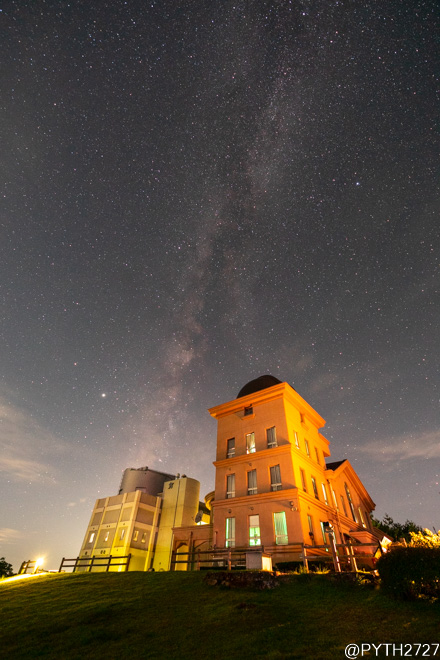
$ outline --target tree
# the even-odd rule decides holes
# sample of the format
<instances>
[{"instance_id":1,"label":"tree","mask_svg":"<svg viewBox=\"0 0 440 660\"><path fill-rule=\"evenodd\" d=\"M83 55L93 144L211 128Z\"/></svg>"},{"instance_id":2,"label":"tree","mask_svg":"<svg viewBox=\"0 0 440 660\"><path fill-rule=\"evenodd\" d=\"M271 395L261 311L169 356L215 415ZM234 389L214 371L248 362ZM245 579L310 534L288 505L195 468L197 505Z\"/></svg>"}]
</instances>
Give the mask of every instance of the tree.
<instances>
[{"instance_id":1,"label":"tree","mask_svg":"<svg viewBox=\"0 0 440 660\"><path fill-rule=\"evenodd\" d=\"M6 561L4 557L0 557L0 578L3 577L9 577L13 575L13 568L11 564Z\"/></svg>"},{"instance_id":2,"label":"tree","mask_svg":"<svg viewBox=\"0 0 440 660\"><path fill-rule=\"evenodd\" d=\"M396 522L386 513L382 521L371 517L373 525L385 533L396 542L402 539L410 543L411 539L411 534L417 534L423 531L421 527L417 525L412 521L408 520L402 524Z\"/></svg>"},{"instance_id":3,"label":"tree","mask_svg":"<svg viewBox=\"0 0 440 660\"><path fill-rule=\"evenodd\" d=\"M410 532L411 540L409 544L412 547L419 547L440 548L440 530L436 533L431 532L429 529L425 528L423 531L415 532Z\"/></svg>"}]
</instances>

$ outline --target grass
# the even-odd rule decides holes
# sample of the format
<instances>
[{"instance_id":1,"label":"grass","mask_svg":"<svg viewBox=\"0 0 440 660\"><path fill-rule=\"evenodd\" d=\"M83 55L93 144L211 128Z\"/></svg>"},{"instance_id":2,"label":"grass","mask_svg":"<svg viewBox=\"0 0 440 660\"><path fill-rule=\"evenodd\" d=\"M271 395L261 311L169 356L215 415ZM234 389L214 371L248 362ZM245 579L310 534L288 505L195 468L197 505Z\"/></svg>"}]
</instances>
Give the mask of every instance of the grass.
<instances>
[{"instance_id":1,"label":"grass","mask_svg":"<svg viewBox=\"0 0 440 660\"><path fill-rule=\"evenodd\" d=\"M374 588L348 584L337 584L326 576L297 575L272 591L256 591L208 586L203 580L204 573L130 573L59 574L28 580L0 584L0 655L11 660L23 658L84 659L91 658L111 660L115 658L217 660L228 658L281 660L345 658L344 650L347 643L436 643L439 639L440 604L423 601L399 604Z\"/></svg>"}]
</instances>

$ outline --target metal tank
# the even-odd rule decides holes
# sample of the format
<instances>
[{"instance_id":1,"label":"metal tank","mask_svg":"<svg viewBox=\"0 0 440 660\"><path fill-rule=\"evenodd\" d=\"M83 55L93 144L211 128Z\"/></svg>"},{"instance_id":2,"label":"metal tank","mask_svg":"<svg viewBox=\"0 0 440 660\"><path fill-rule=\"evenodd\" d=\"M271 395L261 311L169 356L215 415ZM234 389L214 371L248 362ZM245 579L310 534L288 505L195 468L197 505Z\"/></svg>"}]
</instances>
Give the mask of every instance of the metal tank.
<instances>
[{"instance_id":1,"label":"metal tank","mask_svg":"<svg viewBox=\"0 0 440 660\"><path fill-rule=\"evenodd\" d=\"M171 474L159 472L146 467L139 468L128 468L124 470L119 490L119 494L141 490L149 495L156 496L163 491L163 486L166 481L174 480L177 476Z\"/></svg>"}]
</instances>

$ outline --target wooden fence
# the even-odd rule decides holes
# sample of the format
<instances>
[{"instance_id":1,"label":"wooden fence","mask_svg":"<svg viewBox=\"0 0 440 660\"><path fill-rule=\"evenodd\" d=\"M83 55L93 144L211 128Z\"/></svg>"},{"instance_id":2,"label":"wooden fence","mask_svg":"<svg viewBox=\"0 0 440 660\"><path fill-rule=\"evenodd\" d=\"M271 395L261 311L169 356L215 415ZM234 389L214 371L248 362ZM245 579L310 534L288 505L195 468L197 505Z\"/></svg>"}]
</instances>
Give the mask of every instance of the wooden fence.
<instances>
[{"instance_id":1,"label":"wooden fence","mask_svg":"<svg viewBox=\"0 0 440 660\"><path fill-rule=\"evenodd\" d=\"M296 554L306 570L310 569L310 563L330 563L335 571L358 571L358 562L368 563L372 567L378 547L371 543L359 543L352 544L314 545L298 544L289 547L277 546L276 551L277 556L285 554L286 558ZM201 551L195 550L188 552L173 551L171 561L170 570L200 570L206 568L225 568L229 570L233 568L246 568L246 555L250 552L265 552L264 548L260 546L252 549L248 548L221 548Z\"/></svg>"},{"instance_id":2,"label":"wooden fence","mask_svg":"<svg viewBox=\"0 0 440 660\"><path fill-rule=\"evenodd\" d=\"M119 566L125 566L125 571L128 571L131 557L131 553L125 556L115 556L111 555L107 556L100 556L68 558L63 557L58 572L65 571L66 568L73 569L72 572L76 572L78 570L86 572L91 572L95 568L103 568L107 573L111 567Z\"/></svg>"}]
</instances>

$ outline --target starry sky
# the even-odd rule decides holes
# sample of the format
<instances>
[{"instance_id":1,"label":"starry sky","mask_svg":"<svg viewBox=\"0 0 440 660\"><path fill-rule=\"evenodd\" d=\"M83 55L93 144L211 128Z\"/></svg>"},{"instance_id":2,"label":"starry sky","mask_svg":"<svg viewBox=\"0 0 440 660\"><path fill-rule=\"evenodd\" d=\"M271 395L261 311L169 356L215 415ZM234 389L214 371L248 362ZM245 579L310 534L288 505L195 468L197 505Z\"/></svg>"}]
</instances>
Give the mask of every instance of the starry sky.
<instances>
[{"instance_id":1,"label":"starry sky","mask_svg":"<svg viewBox=\"0 0 440 660\"><path fill-rule=\"evenodd\" d=\"M244 383L267 372L292 385L327 421L323 434L331 441L332 460L349 459L377 505L376 516L440 528L439 302L438 135L435 131L436 7L434 0L213 0L101 0L97 2L8 0L0 15L4 59L1 102L3 135L0 275L0 553L17 568L22 560L45 555L47 568L57 568L61 557L77 556L95 499L117 493L123 469L129 466L184 473L201 481L201 496L213 489L216 427L206 408L234 399Z\"/></svg>"}]
</instances>

